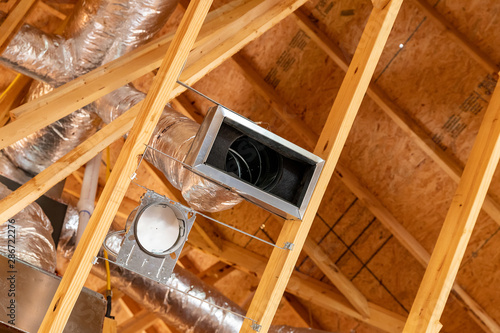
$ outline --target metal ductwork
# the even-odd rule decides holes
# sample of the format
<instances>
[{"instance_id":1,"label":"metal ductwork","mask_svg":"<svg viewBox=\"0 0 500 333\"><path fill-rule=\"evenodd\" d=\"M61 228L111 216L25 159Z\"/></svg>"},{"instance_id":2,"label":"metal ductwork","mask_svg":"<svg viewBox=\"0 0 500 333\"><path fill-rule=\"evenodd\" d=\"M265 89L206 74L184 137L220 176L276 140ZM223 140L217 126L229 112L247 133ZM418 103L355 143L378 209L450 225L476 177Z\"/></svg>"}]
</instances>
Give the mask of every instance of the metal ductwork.
<instances>
[{"instance_id":1,"label":"metal ductwork","mask_svg":"<svg viewBox=\"0 0 500 333\"><path fill-rule=\"evenodd\" d=\"M175 8L178 0L80 0L63 36L50 35L28 25L23 26L0 57L0 63L42 82L34 84L27 99L33 99L124 54L151 39L160 29ZM106 122L111 121L144 98L144 94L128 85L109 94L101 99L5 149L4 152L15 165L32 174L38 173L84 140L96 130L95 113ZM158 313L171 325L185 332L238 332L242 324L242 318L167 287L112 265L113 284L150 310ZM176 162L155 151L148 150L146 158L159 168L174 185L181 190L184 197L196 210L215 211L230 208L241 201L240 197L225 189L187 171ZM50 241L50 224L33 203L14 217L17 223L27 225L17 237L29 239L24 256L19 258L50 271L54 269L54 245ZM155 148L179 160L183 160L198 130L198 125L167 106L164 111L150 143ZM242 309L218 292L188 272L176 267L171 283L175 288L238 313L243 313ZM320 331L299 328L275 327L270 332L279 333L320 333ZM67 238L61 251L66 255L71 253L72 238ZM70 216L67 231L75 232L77 215ZM0 230L0 243L8 239ZM102 276L102 267L96 266L95 271ZM6 191L0 186L0 195L6 195ZM9 171L20 176L23 172ZM42 258L50 258L46 263Z\"/></svg>"},{"instance_id":2,"label":"metal ductwork","mask_svg":"<svg viewBox=\"0 0 500 333\"><path fill-rule=\"evenodd\" d=\"M200 333L238 333L243 323L243 318L235 314L245 314L243 309L223 295L215 288L206 284L193 274L176 265L168 287L129 271L127 271L116 265L111 265L112 284L140 304L149 311L157 313L169 326L181 332ZM283 326L271 326L269 333L325 333L327 332L312 329ZM105 279L104 264L96 264L93 269L93 273ZM221 309L220 307L231 310L233 313Z\"/></svg>"},{"instance_id":3,"label":"metal ductwork","mask_svg":"<svg viewBox=\"0 0 500 333\"><path fill-rule=\"evenodd\" d=\"M149 311L157 313L167 324L180 332L201 333L239 333L243 320L240 315L246 313L239 306L219 292L216 288L205 283L195 275L177 265L174 269L167 286L128 270L110 262L111 280L113 287L120 290ZM74 250L74 242L77 226L72 218L69 223L65 224L57 252L59 270L63 270L67 262L71 257ZM277 326L271 328L269 332L276 333L326 333L326 332L304 328ZM114 261L113 254L119 252L123 238L117 234L112 233L106 243L109 249L110 260ZM101 259L92 269L93 274L103 279L107 278L104 263ZM232 312L222 310L221 307L229 310Z\"/></svg>"},{"instance_id":4,"label":"metal ductwork","mask_svg":"<svg viewBox=\"0 0 500 333\"><path fill-rule=\"evenodd\" d=\"M81 0L77 6L63 36L46 34L28 25L24 25L0 57L0 63L41 81L33 85L27 98L31 100L132 50L150 40L162 27L177 5L177 0L125 0L121 1L105 0ZM143 99L145 95L130 85L126 85L82 109L78 110L62 119L4 149L5 155L19 167L31 174L37 174L57 160L95 132L97 124L96 114L107 123L111 121ZM180 165L157 151L150 151L147 158L152 161L181 192L190 205L197 209L212 212L230 208L242 201L239 196L187 171ZM157 127L152 142L155 148L182 161L197 130L198 125L167 106Z\"/></svg>"},{"instance_id":5,"label":"metal ductwork","mask_svg":"<svg viewBox=\"0 0 500 333\"><path fill-rule=\"evenodd\" d=\"M56 267L56 259L55 246L52 237L52 227L50 222L38 204L32 203L6 222L0 225L0 251L7 255L11 254L13 259L19 259L50 272L54 272ZM4 185L0 183L0 200L12 192Z\"/></svg>"}]
</instances>

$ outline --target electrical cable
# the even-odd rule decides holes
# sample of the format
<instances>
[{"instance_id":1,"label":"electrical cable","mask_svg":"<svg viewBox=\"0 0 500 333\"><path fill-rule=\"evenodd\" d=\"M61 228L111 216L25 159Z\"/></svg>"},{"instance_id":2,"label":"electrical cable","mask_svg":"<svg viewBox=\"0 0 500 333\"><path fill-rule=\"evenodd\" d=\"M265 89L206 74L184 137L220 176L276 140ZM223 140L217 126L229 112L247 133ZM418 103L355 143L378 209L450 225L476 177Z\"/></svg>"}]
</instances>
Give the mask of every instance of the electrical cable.
<instances>
[{"instance_id":1,"label":"electrical cable","mask_svg":"<svg viewBox=\"0 0 500 333\"><path fill-rule=\"evenodd\" d=\"M111 280L111 276L109 263L108 258L108 253L105 248L103 251L104 256L106 259L105 263L106 271L106 283L107 281L106 291L107 307L105 316L112 319L115 317L111 316L112 305L112 301ZM110 169L110 152L109 145L106 149L106 183L109 178L111 172Z\"/></svg>"}]
</instances>

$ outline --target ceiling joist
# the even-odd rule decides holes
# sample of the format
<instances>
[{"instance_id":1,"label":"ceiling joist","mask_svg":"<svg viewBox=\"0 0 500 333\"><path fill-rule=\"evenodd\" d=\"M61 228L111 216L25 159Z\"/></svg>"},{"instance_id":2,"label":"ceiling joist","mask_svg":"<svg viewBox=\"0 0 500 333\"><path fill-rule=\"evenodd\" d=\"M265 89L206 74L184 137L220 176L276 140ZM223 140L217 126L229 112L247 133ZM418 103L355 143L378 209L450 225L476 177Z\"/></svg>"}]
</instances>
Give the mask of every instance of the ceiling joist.
<instances>
[{"instance_id":1,"label":"ceiling joist","mask_svg":"<svg viewBox=\"0 0 500 333\"><path fill-rule=\"evenodd\" d=\"M44 127L116 89L149 72L158 67L170 43L173 35L168 35L145 45L74 80L31 102L25 104L12 111L12 118L17 119L23 119L23 122L12 122L3 127L0 137L0 150L5 147ZM216 10L219 15L211 15L212 19L201 32L199 42L195 43L195 47L192 51L180 78L185 83L192 85L242 48L286 17L295 9L301 5L307 0L289 0L285 2L275 1L250 0L234 10L233 6L225 7ZM171 94L169 100L182 93L186 89L178 85ZM253 4L252 10L248 10L248 3ZM221 36L228 37L221 41Z\"/></svg>"},{"instance_id":2,"label":"ceiling joist","mask_svg":"<svg viewBox=\"0 0 500 333\"><path fill-rule=\"evenodd\" d=\"M464 171L429 262L427 269L406 323L404 332L427 332L439 322L443 310L457 273L492 178L500 157L500 87L497 85L487 109Z\"/></svg>"},{"instance_id":3,"label":"ceiling joist","mask_svg":"<svg viewBox=\"0 0 500 333\"><path fill-rule=\"evenodd\" d=\"M313 153L325 159L325 164L302 220L286 220L276 244L283 246L287 243L295 244L293 250L289 251L274 248L258 288L247 313L247 317L251 318L261 325L264 333L268 330L286 286L317 212L320 203L330 179L333 173L344 144L381 54L402 2L401 0L392 0L382 9L373 9L360 40L352 62L341 86L315 149ZM245 333L252 333L252 324L247 318L240 332Z\"/></svg>"},{"instance_id":4,"label":"ceiling joist","mask_svg":"<svg viewBox=\"0 0 500 333\"><path fill-rule=\"evenodd\" d=\"M10 9L8 14L4 21L0 25L0 54L3 52L16 33L22 25L26 17L36 4L37 0L16 0L13 5Z\"/></svg>"},{"instance_id":5,"label":"ceiling joist","mask_svg":"<svg viewBox=\"0 0 500 333\"><path fill-rule=\"evenodd\" d=\"M338 312L366 323L382 330L386 332L395 333L401 332L404 325L405 319L403 316L387 310L370 302L368 303L370 310L370 318L364 318L349 302L349 301L334 288L322 282L295 271L292 274L286 289L288 292L304 300L330 311ZM267 259L255 253L241 247L229 241L223 240L222 251L215 251L207 245L201 236L196 232L192 231L188 240L192 246L219 258L224 261L242 271L257 277L262 277L266 268Z\"/></svg>"},{"instance_id":6,"label":"ceiling joist","mask_svg":"<svg viewBox=\"0 0 500 333\"><path fill-rule=\"evenodd\" d=\"M65 274L54 296L38 332L61 332L64 328L75 303L86 279L91 270L93 257L97 255L130 182L130 176L134 171L138 163L137 158L143 151L150 138L179 75L193 45L210 7L212 1L195 0L189 6L178 28L151 88L141 108L97 205L92 215Z\"/></svg>"}]
</instances>

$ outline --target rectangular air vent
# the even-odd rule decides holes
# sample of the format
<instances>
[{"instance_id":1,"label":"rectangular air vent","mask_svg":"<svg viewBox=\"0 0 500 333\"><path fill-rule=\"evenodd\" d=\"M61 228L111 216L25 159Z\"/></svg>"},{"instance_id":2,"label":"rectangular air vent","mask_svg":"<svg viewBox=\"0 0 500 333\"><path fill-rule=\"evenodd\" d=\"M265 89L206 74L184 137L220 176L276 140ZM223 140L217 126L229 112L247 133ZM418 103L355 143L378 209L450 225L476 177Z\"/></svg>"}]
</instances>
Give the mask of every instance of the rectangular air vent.
<instances>
[{"instance_id":1,"label":"rectangular air vent","mask_svg":"<svg viewBox=\"0 0 500 333\"><path fill-rule=\"evenodd\" d=\"M221 106L217 106L209 110L195 138L192 146L186 158L186 163L192 166L194 172L235 191L248 200L284 218L302 218L315 186L324 163L322 159L263 128L246 118Z\"/></svg>"}]
</instances>

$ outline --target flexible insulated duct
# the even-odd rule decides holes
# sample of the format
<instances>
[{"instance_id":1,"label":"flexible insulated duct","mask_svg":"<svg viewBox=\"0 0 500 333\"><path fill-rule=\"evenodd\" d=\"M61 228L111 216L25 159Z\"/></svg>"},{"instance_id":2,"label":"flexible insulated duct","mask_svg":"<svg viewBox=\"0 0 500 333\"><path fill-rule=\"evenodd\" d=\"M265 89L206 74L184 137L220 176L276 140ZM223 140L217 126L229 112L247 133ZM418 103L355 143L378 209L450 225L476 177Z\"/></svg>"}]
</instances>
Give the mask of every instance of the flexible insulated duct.
<instances>
[{"instance_id":1,"label":"flexible insulated duct","mask_svg":"<svg viewBox=\"0 0 500 333\"><path fill-rule=\"evenodd\" d=\"M229 209L243 200L238 195L185 169L177 160L183 161L189 150L199 127L197 123L179 113L167 105L164 110L150 140L150 144L153 148L146 151L145 158L163 172L172 185L181 191L182 195L191 206L196 209L210 212L214 212ZM101 118L106 122L110 122L145 98L145 94L128 85L118 89L95 102L95 106Z\"/></svg>"},{"instance_id":2,"label":"flexible insulated duct","mask_svg":"<svg viewBox=\"0 0 500 333\"><path fill-rule=\"evenodd\" d=\"M12 255L15 260L22 260L36 266L51 272L55 272L56 262L56 257L55 246L52 237L52 227L50 222L43 211L38 204L32 203L6 222L0 225L0 252ZM0 200L12 192L4 185L0 183Z\"/></svg>"},{"instance_id":3,"label":"flexible insulated duct","mask_svg":"<svg viewBox=\"0 0 500 333\"><path fill-rule=\"evenodd\" d=\"M27 25L23 27L0 57L0 61L16 70L45 82L34 85L29 96L29 101L68 81L120 56L151 39L164 24L176 5L177 1L157 0L90 0L79 2L73 15L73 19L69 24L64 37L49 35ZM90 106L76 111L70 115L6 148L4 152L17 166L30 173L37 174L57 160L93 133L96 126L92 111L96 112L107 124L144 98L143 94L128 84L95 102ZM178 163L155 150L150 150L146 157L165 174L168 179L180 190L188 203L196 209L212 212L230 208L241 201L240 197L229 191L189 172ZM199 126L167 106L163 114L151 143L156 149L183 161Z\"/></svg>"},{"instance_id":4,"label":"flexible insulated duct","mask_svg":"<svg viewBox=\"0 0 500 333\"><path fill-rule=\"evenodd\" d=\"M244 314L243 310L213 287L206 284L193 274L176 265L169 286L163 285L134 273L123 269L115 265L111 265L112 285L122 291L149 311L157 313L170 326L181 332L198 333L239 333L244 318L235 314ZM268 332L273 333L325 333L327 332L312 329L283 326L272 326ZM106 275L103 263L94 266L93 273L104 279ZM220 307L230 310L235 313L222 310Z\"/></svg>"},{"instance_id":5,"label":"flexible insulated duct","mask_svg":"<svg viewBox=\"0 0 500 333\"><path fill-rule=\"evenodd\" d=\"M24 25L0 57L0 61L18 71L46 83L35 83L28 99L33 99L49 91L118 57L146 42L160 30L177 5L177 0L80 0L65 31L64 36L46 34L28 25ZM96 125L93 121L95 117L90 106L73 113L53 124L19 141L5 149L5 153L14 163L28 172L36 174L42 171L95 132Z\"/></svg>"},{"instance_id":6,"label":"flexible insulated duct","mask_svg":"<svg viewBox=\"0 0 500 333\"><path fill-rule=\"evenodd\" d=\"M0 62L24 74L45 82L34 87L29 98L34 98L54 87L59 86L107 62L120 56L147 41L161 28L176 5L177 1L157 0L81 0L77 6L64 36L49 35L27 25L23 26L0 57ZM113 283L152 311L156 311L170 323L184 332L238 332L242 323L241 318L152 281L114 267L113 272ZM95 127L89 125L93 120L88 109L78 111L6 150L10 158L27 171L37 173L85 139ZM195 208L212 211L229 208L240 200L237 196L185 171L182 167L166 157L148 151L147 158L160 168ZM168 107L164 111L151 142L153 146L178 159L183 158L199 126ZM30 206L16 216L16 223L23 221L28 226L20 233L29 240L25 260L30 261L31 254L39 253L38 257L52 257L54 253L48 237L42 236L49 230L46 218L42 217L34 223L33 214L38 214L36 206ZM176 267L172 284L178 289L240 313L241 309L214 289L206 285L190 273ZM125 86L94 104L95 111L108 122L145 97L131 86ZM286 333L318 332L301 329L279 327L274 329L275 333ZM47 270L52 270L51 263L37 263ZM72 227L76 227L75 215L68 218ZM74 242L67 238L64 244L70 245ZM67 254L72 251L66 248ZM3 234L2 241L7 238Z\"/></svg>"},{"instance_id":7,"label":"flexible insulated duct","mask_svg":"<svg viewBox=\"0 0 500 333\"><path fill-rule=\"evenodd\" d=\"M205 283L195 275L177 265L175 267L168 286L164 285L111 263L110 270L113 287L122 291L150 312L154 312L164 319L167 324L180 332L199 333L239 333L243 321L241 315L245 312L236 304L219 292L216 288ZM69 223L65 224L61 233L59 245L57 250L58 260L58 269L63 272L66 261L71 258L74 248L77 225L74 223L75 219L69 219ZM275 333L325 333L325 332L303 328L278 326L271 328L270 332ZM113 233L106 242L107 246L115 253L119 252L123 237ZM92 272L101 279L106 279L106 272L104 263L101 259L97 264L93 266ZM112 261L112 253L108 253ZM220 309L227 309L231 312Z\"/></svg>"},{"instance_id":8,"label":"flexible insulated duct","mask_svg":"<svg viewBox=\"0 0 500 333\"><path fill-rule=\"evenodd\" d=\"M80 0L76 6L72 17L65 30L64 36L46 34L28 25L24 25L0 57L0 61L18 71L48 84L35 83L29 100L49 91L118 57L146 42L160 30L177 5L177 0ZM88 107L77 111L49 126L21 140L5 150L6 155L18 166L33 174L37 174L95 132L96 125L93 121L95 117L92 108Z\"/></svg>"}]
</instances>

